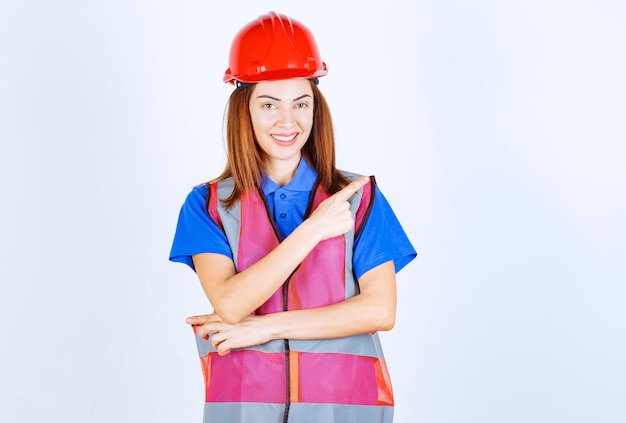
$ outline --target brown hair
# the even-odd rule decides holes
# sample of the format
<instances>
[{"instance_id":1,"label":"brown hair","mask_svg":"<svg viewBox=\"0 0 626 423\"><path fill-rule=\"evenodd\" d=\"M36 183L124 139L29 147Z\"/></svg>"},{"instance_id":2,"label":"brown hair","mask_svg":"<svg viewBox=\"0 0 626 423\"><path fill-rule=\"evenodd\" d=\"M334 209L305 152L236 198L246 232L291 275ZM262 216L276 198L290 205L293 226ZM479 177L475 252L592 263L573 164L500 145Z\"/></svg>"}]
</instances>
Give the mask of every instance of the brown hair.
<instances>
[{"instance_id":1,"label":"brown hair","mask_svg":"<svg viewBox=\"0 0 626 423\"><path fill-rule=\"evenodd\" d=\"M217 180L225 179L229 177L233 178L234 186L233 193L223 202L228 209L247 191L253 190L261 187L261 171L265 171L264 153L256 142L252 125L249 108L249 101L255 85L251 84L234 90L229 99L225 118L226 122L227 163L224 170ZM333 194L345 186L349 182L346 178L335 166L335 154L334 133L331 115L327 102L316 84L311 81L314 103L314 111L312 131L302 150L302 154L317 173L319 183L328 193Z\"/></svg>"}]
</instances>

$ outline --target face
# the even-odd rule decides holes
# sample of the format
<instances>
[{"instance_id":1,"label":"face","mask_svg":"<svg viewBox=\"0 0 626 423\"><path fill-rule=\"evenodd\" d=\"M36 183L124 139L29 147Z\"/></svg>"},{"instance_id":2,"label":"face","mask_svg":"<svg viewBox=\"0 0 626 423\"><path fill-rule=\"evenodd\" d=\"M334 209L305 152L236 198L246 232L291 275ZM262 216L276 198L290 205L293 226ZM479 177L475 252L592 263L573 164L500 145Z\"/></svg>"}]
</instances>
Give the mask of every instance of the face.
<instances>
[{"instance_id":1,"label":"face","mask_svg":"<svg viewBox=\"0 0 626 423\"><path fill-rule=\"evenodd\" d=\"M295 172L301 156L301 150L311 133L314 107L313 94L310 83L307 79L290 79L257 83L253 89L249 105L252 124L257 143L266 155L268 171L286 172L290 169Z\"/></svg>"}]
</instances>

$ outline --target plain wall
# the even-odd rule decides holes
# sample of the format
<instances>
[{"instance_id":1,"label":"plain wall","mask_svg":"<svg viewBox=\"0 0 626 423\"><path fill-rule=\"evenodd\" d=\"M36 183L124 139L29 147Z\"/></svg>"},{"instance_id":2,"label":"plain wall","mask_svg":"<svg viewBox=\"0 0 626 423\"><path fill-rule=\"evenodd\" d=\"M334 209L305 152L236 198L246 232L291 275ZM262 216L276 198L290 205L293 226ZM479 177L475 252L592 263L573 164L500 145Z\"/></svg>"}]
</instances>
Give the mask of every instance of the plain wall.
<instances>
[{"instance_id":1,"label":"plain wall","mask_svg":"<svg viewBox=\"0 0 626 423\"><path fill-rule=\"evenodd\" d=\"M398 275L399 295L397 326L382 336L396 396L396 423L625 422L626 282L626 118L626 3L619 1L546 1L504 2L493 0L296 2L290 1L32 1L1 2L0 16L0 422L201 422L204 391L195 342L183 318L210 310L192 270L167 260L180 206L191 187L216 176L224 166L222 115L231 88L221 82L231 40L241 26L272 9L304 22L314 33L330 73L319 83L334 113L339 167L376 176L420 256Z\"/></svg>"}]
</instances>

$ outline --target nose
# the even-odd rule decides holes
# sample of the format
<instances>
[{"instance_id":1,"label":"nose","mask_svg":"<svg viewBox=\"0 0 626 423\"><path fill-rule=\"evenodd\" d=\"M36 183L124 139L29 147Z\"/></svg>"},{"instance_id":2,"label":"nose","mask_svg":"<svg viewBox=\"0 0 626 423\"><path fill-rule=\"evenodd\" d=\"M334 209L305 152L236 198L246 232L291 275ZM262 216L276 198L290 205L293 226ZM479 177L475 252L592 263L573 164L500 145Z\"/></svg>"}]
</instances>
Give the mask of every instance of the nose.
<instances>
[{"instance_id":1,"label":"nose","mask_svg":"<svg viewBox=\"0 0 626 423\"><path fill-rule=\"evenodd\" d=\"M279 126L286 128L290 128L294 126L295 126L295 118L293 110L289 107L285 107L287 108L281 108L279 119Z\"/></svg>"}]
</instances>

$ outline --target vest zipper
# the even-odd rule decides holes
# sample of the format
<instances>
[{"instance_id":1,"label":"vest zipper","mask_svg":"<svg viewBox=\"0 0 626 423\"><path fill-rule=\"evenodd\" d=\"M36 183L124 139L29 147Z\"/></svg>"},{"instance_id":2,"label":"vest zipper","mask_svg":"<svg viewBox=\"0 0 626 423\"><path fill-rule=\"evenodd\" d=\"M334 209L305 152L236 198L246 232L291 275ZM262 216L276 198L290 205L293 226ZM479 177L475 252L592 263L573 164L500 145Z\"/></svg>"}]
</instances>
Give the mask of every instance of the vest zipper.
<instances>
[{"instance_id":1,"label":"vest zipper","mask_svg":"<svg viewBox=\"0 0 626 423\"><path fill-rule=\"evenodd\" d=\"M283 417L283 423L288 423L290 407L291 403L291 382L290 359L290 347L288 339L284 339L285 359L286 383L286 394L285 409ZM284 284L282 288L283 292L283 310L286 311L288 310L288 296L290 276Z\"/></svg>"}]
</instances>

